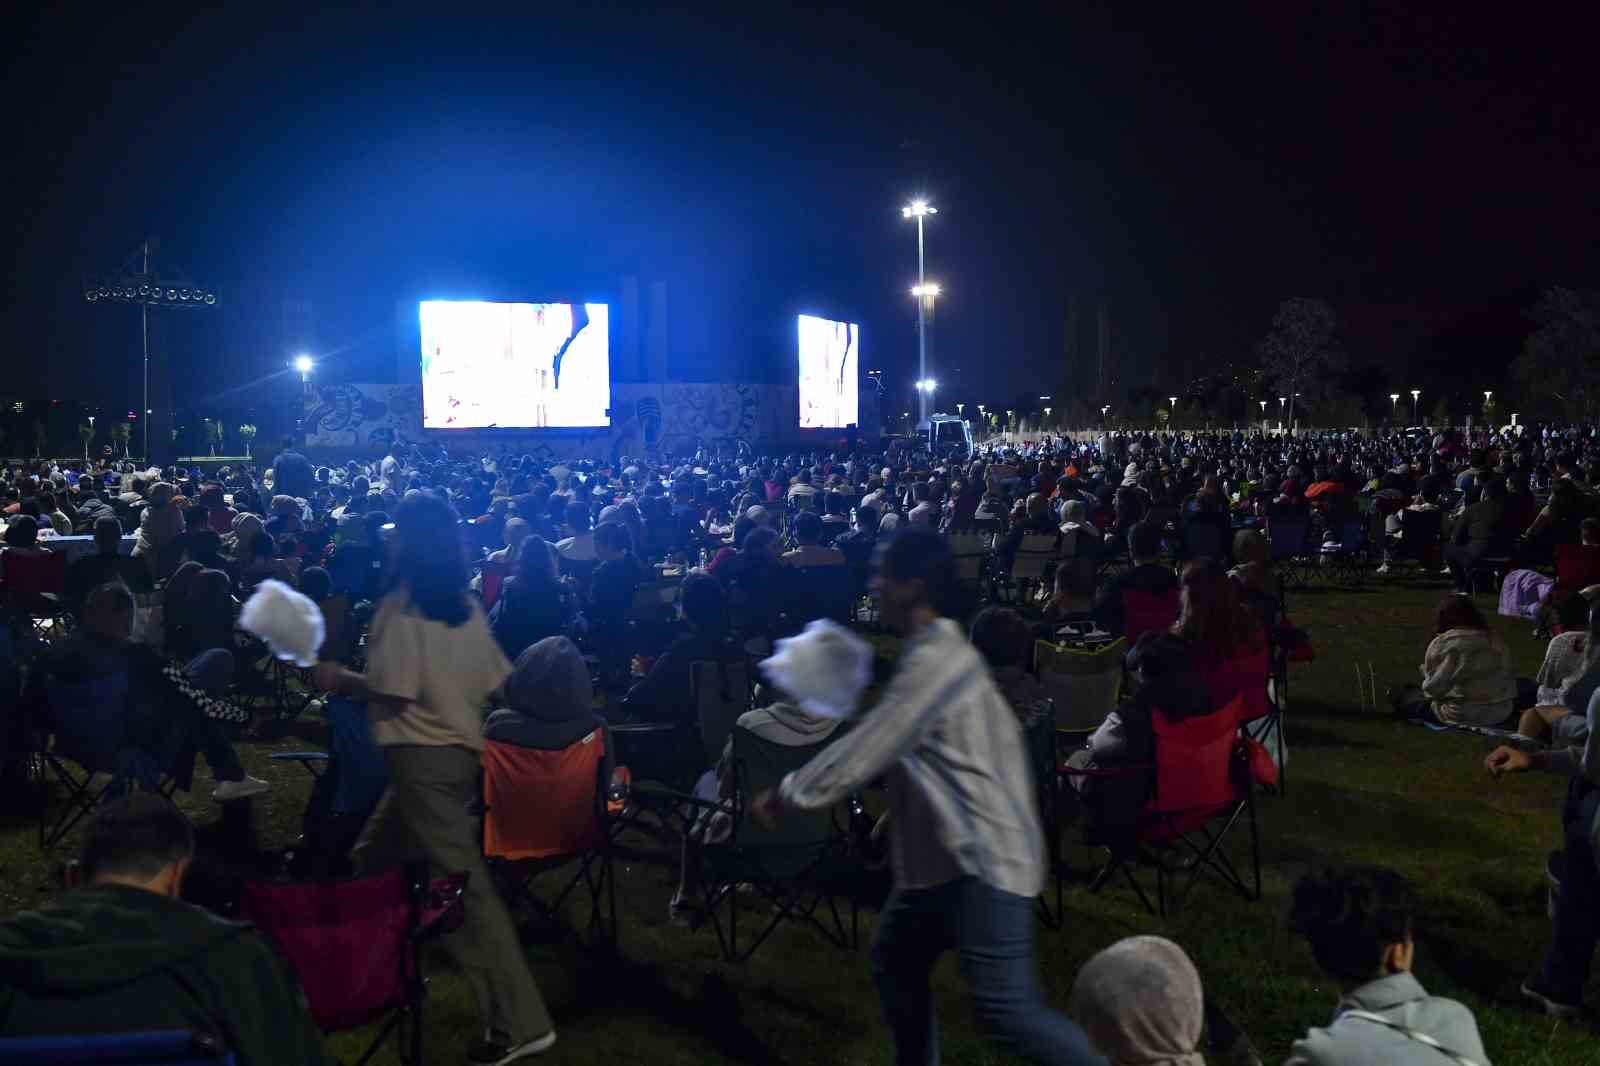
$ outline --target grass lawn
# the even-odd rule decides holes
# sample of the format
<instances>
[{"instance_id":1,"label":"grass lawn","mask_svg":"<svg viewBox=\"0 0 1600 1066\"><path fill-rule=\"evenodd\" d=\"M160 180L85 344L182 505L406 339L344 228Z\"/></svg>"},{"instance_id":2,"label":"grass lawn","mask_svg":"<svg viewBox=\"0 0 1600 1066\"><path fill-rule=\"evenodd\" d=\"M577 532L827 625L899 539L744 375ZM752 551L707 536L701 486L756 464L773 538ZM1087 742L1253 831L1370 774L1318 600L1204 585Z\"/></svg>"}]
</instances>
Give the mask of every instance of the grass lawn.
<instances>
[{"instance_id":1,"label":"grass lawn","mask_svg":"<svg viewBox=\"0 0 1600 1066\"><path fill-rule=\"evenodd\" d=\"M1391 588L1292 594L1290 615L1313 634L1318 660L1293 668L1289 722L1288 797L1260 800L1265 897L1253 904L1203 881L1181 912L1165 923L1145 913L1127 887L1113 884L1097 897L1071 889L1063 930L1038 934L1043 978L1049 1000L1064 1007L1077 968L1091 953L1130 933L1162 933L1180 942L1196 961L1210 994L1249 1032L1268 1063L1281 1061L1297 1034L1327 1021L1338 990L1316 972L1308 951L1283 928L1287 893L1294 877L1309 866L1334 861L1378 862L1398 868L1417 882L1425 904L1416 969L1429 991L1461 999L1475 1012L1491 1059L1500 1066L1600 1062L1600 1045L1588 1029L1547 1020L1519 1007L1515 991L1548 937L1542 869L1546 851L1558 845L1562 781L1538 774L1495 782L1481 768L1482 742L1401 725L1359 706L1356 662L1373 664L1380 698L1387 684L1415 680L1440 588ZM529 957L559 1026L561 1042L542 1061L558 1063L772 1063L865 1064L887 1062L887 1042L864 952L843 954L799 928L780 932L743 967L721 963L711 929L692 934L666 923L666 904L676 878L677 849L640 837L629 860L618 862L621 959L613 959L559 938L531 939ZM0 915L47 899L55 856L40 856L34 823L15 811L0 821ZM305 745L291 739L243 749L250 771L274 782L275 791L255 804L262 845L281 848L295 836L308 785L301 768L268 762L267 753ZM428 1026L429 1063L460 1063L476 1017L464 986L441 958L433 966ZM946 958L934 975L946 1063L971 1064L1008 1062L977 1035L954 958ZM1527 624L1495 619L1522 674L1533 674L1543 651ZM334 1039L335 1052L350 1061L364 1044L355 1033ZM186 799L201 821L216 817L214 806ZM1082 868L1091 857L1074 847L1068 860ZM72 855L77 839L69 837L57 855ZM210 781L200 781L193 796L208 796Z\"/></svg>"}]
</instances>

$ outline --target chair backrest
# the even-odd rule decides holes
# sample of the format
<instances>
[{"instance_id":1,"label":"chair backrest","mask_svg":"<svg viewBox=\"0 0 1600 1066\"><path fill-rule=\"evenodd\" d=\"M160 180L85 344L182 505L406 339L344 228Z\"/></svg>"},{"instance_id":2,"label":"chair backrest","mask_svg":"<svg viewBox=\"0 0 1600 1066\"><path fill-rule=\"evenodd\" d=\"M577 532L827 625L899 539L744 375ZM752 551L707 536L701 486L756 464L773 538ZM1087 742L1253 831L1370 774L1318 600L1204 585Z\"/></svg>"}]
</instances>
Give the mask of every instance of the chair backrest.
<instances>
[{"instance_id":1,"label":"chair backrest","mask_svg":"<svg viewBox=\"0 0 1600 1066\"><path fill-rule=\"evenodd\" d=\"M1054 704L1056 729L1081 733L1097 728L1117 705L1123 676L1122 663L1129 644L1125 638L1119 638L1096 650L1079 650L1040 640L1035 643L1035 667L1040 683Z\"/></svg>"},{"instance_id":2,"label":"chair backrest","mask_svg":"<svg viewBox=\"0 0 1600 1066\"><path fill-rule=\"evenodd\" d=\"M1226 517L1219 514L1196 514L1188 519L1184 526L1183 541L1183 551L1186 558L1210 558L1222 564L1230 554L1228 540L1230 531Z\"/></svg>"},{"instance_id":3,"label":"chair backrest","mask_svg":"<svg viewBox=\"0 0 1600 1066\"><path fill-rule=\"evenodd\" d=\"M1557 574L1556 583L1556 592L1564 594L1578 591L1592 584L1600 583L1600 546L1577 544L1557 544L1554 549L1554 554Z\"/></svg>"},{"instance_id":4,"label":"chair backrest","mask_svg":"<svg viewBox=\"0 0 1600 1066\"><path fill-rule=\"evenodd\" d=\"M510 568L503 560L485 560L482 570L482 604L485 612L491 609L499 598L505 579L509 576Z\"/></svg>"},{"instance_id":5,"label":"chair backrest","mask_svg":"<svg viewBox=\"0 0 1600 1066\"><path fill-rule=\"evenodd\" d=\"M388 774L381 750L372 739L366 704L332 696L324 706L324 715L329 723L329 744L337 767L335 792L332 802L332 813L343 815L365 813L374 809L388 783Z\"/></svg>"},{"instance_id":6,"label":"chair backrest","mask_svg":"<svg viewBox=\"0 0 1600 1066\"><path fill-rule=\"evenodd\" d=\"M1242 784L1234 769L1234 753L1242 711L1242 702L1237 700L1209 714L1174 721L1158 708L1152 713L1155 759L1155 789L1148 809L1160 814L1202 813L1224 807L1239 797Z\"/></svg>"},{"instance_id":7,"label":"chair backrest","mask_svg":"<svg viewBox=\"0 0 1600 1066\"><path fill-rule=\"evenodd\" d=\"M577 854L603 845L606 840L602 802L604 783L600 780L607 737L603 729L596 729L563 750L547 751L487 740L481 758L484 776L484 849L486 856L514 861Z\"/></svg>"},{"instance_id":8,"label":"chair backrest","mask_svg":"<svg viewBox=\"0 0 1600 1066\"><path fill-rule=\"evenodd\" d=\"M213 1035L182 1030L151 1031L0 1038L0 1066L233 1066L237 1058Z\"/></svg>"},{"instance_id":9,"label":"chair backrest","mask_svg":"<svg viewBox=\"0 0 1600 1066\"><path fill-rule=\"evenodd\" d=\"M983 563L990 551L992 540L990 535L979 532L961 532L948 535L947 542L956 565L957 579L964 584L975 584L981 580Z\"/></svg>"},{"instance_id":10,"label":"chair backrest","mask_svg":"<svg viewBox=\"0 0 1600 1066\"><path fill-rule=\"evenodd\" d=\"M408 1001L407 979L413 963L407 938L417 918L405 869L398 867L361 879L295 884L247 882L241 890L241 915L269 936L286 956L301 982L313 1019L327 1032L364 1025Z\"/></svg>"},{"instance_id":11,"label":"chair backrest","mask_svg":"<svg viewBox=\"0 0 1600 1066\"><path fill-rule=\"evenodd\" d=\"M1251 721L1266 714L1270 710L1267 689L1268 678L1271 671L1270 646L1264 635L1257 634L1257 644L1242 648L1230 659L1217 663L1200 666L1200 672L1206 683L1213 706L1222 707L1238 700L1241 721Z\"/></svg>"},{"instance_id":12,"label":"chair backrest","mask_svg":"<svg viewBox=\"0 0 1600 1066\"><path fill-rule=\"evenodd\" d=\"M748 802L752 797L779 786L786 775L802 768L830 744L838 732L818 744L803 746L785 746L760 738L747 729L736 727L731 731L732 747L741 817L734 829L734 839L740 847L770 851L792 850L799 858L828 844L837 836L831 810L791 811L770 830L748 816Z\"/></svg>"},{"instance_id":13,"label":"chair backrest","mask_svg":"<svg viewBox=\"0 0 1600 1066\"><path fill-rule=\"evenodd\" d=\"M1023 536L1013 560L1012 577L1016 579L1042 579L1049 565L1055 558L1057 546L1057 534L1028 534Z\"/></svg>"},{"instance_id":14,"label":"chair backrest","mask_svg":"<svg viewBox=\"0 0 1600 1066\"><path fill-rule=\"evenodd\" d=\"M1306 540L1309 530L1309 522L1299 518L1273 517L1268 524L1268 535L1273 561L1279 561L1293 558L1304 553Z\"/></svg>"},{"instance_id":15,"label":"chair backrest","mask_svg":"<svg viewBox=\"0 0 1600 1066\"><path fill-rule=\"evenodd\" d=\"M1400 553L1408 558L1419 559L1431 558L1438 548L1440 543L1444 510L1420 511L1408 509L1401 513L1401 536Z\"/></svg>"},{"instance_id":16,"label":"chair backrest","mask_svg":"<svg viewBox=\"0 0 1600 1066\"><path fill-rule=\"evenodd\" d=\"M103 677L74 683L63 683L51 678L45 686L56 750L87 769L110 772L116 768L118 755L125 743L130 681L125 671Z\"/></svg>"},{"instance_id":17,"label":"chair backrest","mask_svg":"<svg viewBox=\"0 0 1600 1066\"><path fill-rule=\"evenodd\" d=\"M1121 593L1123 620L1123 635L1131 648L1145 632L1165 630L1177 620L1181 604L1179 589L1175 586L1165 594L1146 593L1138 589L1124 588Z\"/></svg>"},{"instance_id":18,"label":"chair backrest","mask_svg":"<svg viewBox=\"0 0 1600 1066\"><path fill-rule=\"evenodd\" d=\"M12 602L24 605L34 602L43 594L61 595L65 593L67 561L66 553L61 551L44 551L34 554L6 550L3 563L3 579L5 589Z\"/></svg>"},{"instance_id":19,"label":"chair backrest","mask_svg":"<svg viewBox=\"0 0 1600 1066\"><path fill-rule=\"evenodd\" d=\"M827 618L840 624L848 624L851 606L856 586L856 576L846 565L793 568L786 576L789 582L789 594L786 598L791 622L797 624Z\"/></svg>"},{"instance_id":20,"label":"chair backrest","mask_svg":"<svg viewBox=\"0 0 1600 1066\"><path fill-rule=\"evenodd\" d=\"M696 714L706 767L716 766L739 717L750 708L749 670L744 661L694 661L690 665L691 690L690 695Z\"/></svg>"}]
</instances>

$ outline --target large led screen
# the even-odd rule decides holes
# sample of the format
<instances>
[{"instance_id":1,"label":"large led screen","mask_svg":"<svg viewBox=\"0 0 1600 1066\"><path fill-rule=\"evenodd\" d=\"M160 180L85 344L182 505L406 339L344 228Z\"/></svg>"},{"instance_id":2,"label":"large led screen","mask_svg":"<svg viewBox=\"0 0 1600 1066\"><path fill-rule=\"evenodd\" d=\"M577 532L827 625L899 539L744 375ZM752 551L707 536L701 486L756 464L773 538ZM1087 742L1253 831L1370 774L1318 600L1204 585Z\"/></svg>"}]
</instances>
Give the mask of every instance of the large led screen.
<instances>
[{"instance_id":1,"label":"large led screen","mask_svg":"<svg viewBox=\"0 0 1600 1066\"><path fill-rule=\"evenodd\" d=\"M802 314L798 318L799 402L799 428L839 428L858 423L859 328L857 324L830 320Z\"/></svg>"},{"instance_id":2,"label":"large led screen","mask_svg":"<svg viewBox=\"0 0 1600 1066\"><path fill-rule=\"evenodd\" d=\"M420 302L423 426L429 429L592 427L608 425L610 401L608 311L607 304L521 303L440 300Z\"/></svg>"}]
</instances>

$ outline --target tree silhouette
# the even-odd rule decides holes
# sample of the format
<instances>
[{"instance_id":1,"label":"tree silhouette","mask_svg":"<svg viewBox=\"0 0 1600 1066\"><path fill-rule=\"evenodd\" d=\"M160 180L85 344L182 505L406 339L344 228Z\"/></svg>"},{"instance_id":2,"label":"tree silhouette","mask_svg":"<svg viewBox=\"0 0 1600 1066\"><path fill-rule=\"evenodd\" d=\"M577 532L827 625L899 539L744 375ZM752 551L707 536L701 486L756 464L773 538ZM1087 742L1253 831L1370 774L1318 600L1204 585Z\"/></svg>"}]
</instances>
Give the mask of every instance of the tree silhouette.
<instances>
[{"instance_id":1,"label":"tree silhouette","mask_svg":"<svg viewBox=\"0 0 1600 1066\"><path fill-rule=\"evenodd\" d=\"M1289 400L1285 426L1293 427L1297 394L1303 394L1308 398L1320 395L1328 388L1333 375L1345 367L1345 354L1336 337L1339 320L1329 304L1319 299L1293 298L1284 301L1274 316L1271 329L1258 348L1263 370Z\"/></svg>"}]
</instances>

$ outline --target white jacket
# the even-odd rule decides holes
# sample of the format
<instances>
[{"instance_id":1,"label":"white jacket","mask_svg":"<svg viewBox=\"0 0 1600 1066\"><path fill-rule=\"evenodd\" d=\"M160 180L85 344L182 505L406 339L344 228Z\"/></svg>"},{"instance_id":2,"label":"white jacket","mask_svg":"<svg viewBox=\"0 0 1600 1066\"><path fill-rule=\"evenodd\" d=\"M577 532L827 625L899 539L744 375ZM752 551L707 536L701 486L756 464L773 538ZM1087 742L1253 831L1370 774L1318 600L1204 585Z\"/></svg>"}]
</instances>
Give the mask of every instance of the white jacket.
<instances>
[{"instance_id":1,"label":"white jacket","mask_svg":"<svg viewBox=\"0 0 1600 1066\"><path fill-rule=\"evenodd\" d=\"M1435 715L1443 722L1468 725L1491 726L1501 724L1512 712L1517 688L1506 647L1488 631L1469 628L1457 628L1439 634L1429 645L1421 668L1423 693L1431 702Z\"/></svg>"}]
</instances>

